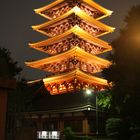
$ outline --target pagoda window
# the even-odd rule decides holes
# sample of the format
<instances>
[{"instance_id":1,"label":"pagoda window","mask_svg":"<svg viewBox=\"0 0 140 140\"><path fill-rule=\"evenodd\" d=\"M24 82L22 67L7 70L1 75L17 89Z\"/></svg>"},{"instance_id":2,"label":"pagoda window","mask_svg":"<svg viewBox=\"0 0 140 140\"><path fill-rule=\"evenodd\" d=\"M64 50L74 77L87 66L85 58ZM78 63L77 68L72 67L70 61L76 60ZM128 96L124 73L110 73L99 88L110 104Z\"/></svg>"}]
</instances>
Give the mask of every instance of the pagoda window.
<instances>
[{"instance_id":1,"label":"pagoda window","mask_svg":"<svg viewBox=\"0 0 140 140\"><path fill-rule=\"evenodd\" d=\"M78 82L77 86L76 84L76 89L81 89L81 84Z\"/></svg>"},{"instance_id":2,"label":"pagoda window","mask_svg":"<svg viewBox=\"0 0 140 140\"><path fill-rule=\"evenodd\" d=\"M83 88L85 89L89 87L89 85L88 84L84 84Z\"/></svg>"},{"instance_id":3,"label":"pagoda window","mask_svg":"<svg viewBox=\"0 0 140 140\"><path fill-rule=\"evenodd\" d=\"M72 83L68 83L67 86L68 84L68 90L73 90L74 88Z\"/></svg>"},{"instance_id":4,"label":"pagoda window","mask_svg":"<svg viewBox=\"0 0 140 140\"><path fill-rule=\"evenodd\" d=\"M55 85L53 85L52 88L52 93L54 93L54 94L58 92L57 86Z\"/></svg>"},{"instance_id":5,"label":"pagoda window","mask_svg":"<svg viewBox=\"0 0 140 140\"><path fill-rule=\"evenodd\" d=\"M59 92L62 92L66 90L66 88L65 84L60 84L59 87Z\"/></svg>"}]
</instances>

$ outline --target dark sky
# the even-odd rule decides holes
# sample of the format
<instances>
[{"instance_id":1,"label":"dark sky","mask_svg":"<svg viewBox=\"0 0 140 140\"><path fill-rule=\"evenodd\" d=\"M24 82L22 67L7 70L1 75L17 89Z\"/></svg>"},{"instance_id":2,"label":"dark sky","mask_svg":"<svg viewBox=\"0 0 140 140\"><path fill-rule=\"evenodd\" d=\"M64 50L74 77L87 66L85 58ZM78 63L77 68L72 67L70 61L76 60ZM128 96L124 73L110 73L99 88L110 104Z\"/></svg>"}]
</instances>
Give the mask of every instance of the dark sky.
<instances>
[{"instance_id":1,"label":"dark sky","mask_svg":"<svg viewBox=\"0 0 140 140\"><path fill-rule=\"evenodd\" d=\"M19 62L19 63L24 69L22 73L23 76L29 79L34 79L43 78L44 75L45 77L45 73L41 72L41 71L25 67L24 63L26 60L43 58L47 55L34 50L28 47L28 43L43 40L47 37L37 32L33 31L32 32L31 26L34 25L42 23L46 21L46 19L41 17L38 15L34 13L33 9L39 8L55 0L1 0L0 9L0 46L7 48L11 51L13 59ZM106 41L112 42L111 41L118 36L119 29L124 27L125 24L124 24L123 20L125 16L126 16L128 11L132 6L140 4L140 0L97 0L95 1L108 9L114 11L113 15L102 22L104 22L111 26L116 27L116 31L110 35L106 35Z\"/></svg>"}]
</instances>

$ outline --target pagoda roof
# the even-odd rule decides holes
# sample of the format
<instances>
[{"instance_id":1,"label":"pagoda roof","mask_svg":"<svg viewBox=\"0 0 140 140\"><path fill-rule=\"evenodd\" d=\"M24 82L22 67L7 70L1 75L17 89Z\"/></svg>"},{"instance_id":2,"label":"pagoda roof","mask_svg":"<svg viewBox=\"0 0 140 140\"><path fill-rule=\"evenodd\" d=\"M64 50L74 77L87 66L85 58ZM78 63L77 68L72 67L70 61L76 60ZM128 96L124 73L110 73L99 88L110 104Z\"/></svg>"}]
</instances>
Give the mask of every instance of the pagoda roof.
<instances>
[{"instance_id":1,"label":"pagoda roof","mask_svg":"<svg viewBox=\"0 0 140 140\"><path fill-rule=\"evenodd\" d=\"M35 95L33 92L33 96L32 103L33 105L30 111L23 114L35 114L58 113L73 112L77 112L81 111L88 110L89 107L91 110L95 110L95 94L93 93L90 97L90 102L87 102L87 98L85 94L85 91L81 90L81 91L66 93L68 94L62 94L60 95L58 94L54 96L50 95L50 93L46 91L46 89L43 85L42 87Z\"/></svg>"},{"instance_id":2,"label":"pagoda roof","mask_svg":"<svg viewBox=\"0 0 140 140\"><path fill-rule=\"evenodd\" d=\"M81 18L82 19L83 19L89 23L106 31L106 32L101 34L95 37L98 37L108 33L113 32L115 28L108 26L96 20L92 17L87 14L82 10L78 7L76 6L71 9L71 10L64 14L59 17L56 18L52 20L42 24L34 26L32 26L33 29L37 31L46 35L49 35L44 31L40 29L46 27L47 27L52 25L58 22L59 22L64 19L68 17L73 14L74 14Z\"/></svg>"},{"instance_id":3,"label":"pagoda roof","mask_svg":"<svg viewBox=\"0 0 140 140\"><path fill-rule=\"evenodd\" d=\"M111 15L112 13L112 11L105 8L95 2L91 0L81 0L90 6L94 8L103 13L104 13L104 15L98 18L98 20ZM65 0L57 0L53 2L48 5L42 7L37 9L35 9L35 12L40 15L46 18L50 19L51 18L41 13L42 12L50 9L60 4L61 3L67 1Z\"/></svg>"},{"instance_id":4,"label":"pagoda roof","mask_svg":"<svg viewBox=\"0 0 140 140\"><path fill-rule=\"evenodd\" d=\"M82 70L77 69L75 70L74 70L70 72L65 73L52 76L48 77L43 79L44 85L52 84L57 83L62 83L64 81L68 81L72 79L77 78L79 80L85 81L91 84L106 86L108 86L108 84L107 80L100 78L96 77L81 71Z\"/></svg>"},{"instance_id":5,"label":"pagoda roof","mask_svg":"<svg viewBox=\"0 0 140 140\"><path fill-rule=\"evenodd\" d=\"M111 62L107 60L101 58L94 55L90 54L86 52L82 49L77 46L73 48L68 51L65 52L54 56L48 57L44 59L39 60L31 62L25 62L26 65L33 68L37 68L42 70L41 66L44 65L50 64L52 63L56 63L66 59L67 58L73 57L74 56L79 58L84 61L94 65L95 63L100 65L104 67L109 67L107 66L111 65ZM46 71L46 69L42 69L45 71Z\"/></svg>"},{"instance_id":6,"label":"pagoda roof","mask_svg":"<svg viewBox=\"0 0 140 140\"><path fill-rule=\"evenodd\" d=\"M41 51L46 52L41 47L49 45L51 45L62 40L63 40L70 35L74 34L75 35L76 35L84 40L85 40L91 43L101 47L104 48L108 49L107 50L107 51L112 50L112 47L106 42L91 35L79 27L80 26L75 25L75 26L64 33L53 37L46 40L35 43L29 43L29 45L30 47L38 50Z\"/></svg>"}]
</instances>

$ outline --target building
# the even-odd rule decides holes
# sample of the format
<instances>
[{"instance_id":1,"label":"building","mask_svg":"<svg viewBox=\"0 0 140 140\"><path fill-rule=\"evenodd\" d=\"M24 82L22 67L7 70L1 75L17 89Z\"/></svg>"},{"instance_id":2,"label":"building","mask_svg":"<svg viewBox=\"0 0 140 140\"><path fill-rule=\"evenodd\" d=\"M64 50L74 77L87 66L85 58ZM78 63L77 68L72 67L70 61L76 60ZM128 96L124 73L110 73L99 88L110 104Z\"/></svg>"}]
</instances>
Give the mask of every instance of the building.
<instances>
[{"instance_id":1,"label":"building","mask_svg":"<svg viewBox=\"0 0 140 140\"><path fill-rule=\"evenodd\" d=\"M111 65L111 62L102 58L100 58L100 54L104 53L111 50L112 48L108 43L98 38L104 35L110 33L114 31L114 28L106 25L99 21L99 20L111 15L112 11L108 10L91 0L57 0L50 4L35 10L36 13L48 19L48 21L40 25L32 26L33 29L49 37L48 39L34 43L29 44L30 47L48 54L46 58L39 60L26 62L27 66L41 70L46 71L47 76L42 79L45 88L49 94L49 100L46 95L38 105L38 109L31 112L24 113L26 118L34 120L37 130L57 129L63 132L65 126L73 125L74 132L75 131L85 135L95 134L95 126L97 131L97 126L90 122L95 122L96 111L98 114L100 119L101 112L94 107L98 105L94 102L96 101L87 102L81 97L84 96L83 91L89 88L95 91L93 93L100 92L106 90L109 86L106 80L99 77L99 73L101 72L103 68L106 68ZM42 101L49 102L53 105L45 105L46 103L41 106ZM37 81L31 81L28 83L32 84ZM84 103L79 102L83 99ZM90 125L93 124L93 130ZM70 105L68 103L70 99ZM68 121L70 118L71 122ZM54 101L57 97L58 99Z\"/></svg>"},{"instance_id":2,"label":"building","mask_svg":"<svg viewBox=\"0 0 140 140\"><path fill-rule=\"evenodd\" d=\"M105 112L101 109L97 108L96 103L96 94L87 95L84 90L76 93L74 91L74 93L58 95L53 96L46 92L45 87L42 87L38 92L34 94L33 105L31 110L23 113L19 114L19 118L20 123L18 127L17 128L17 138L20 140L24 139L28 139L32 140L36 139L37 133L37 131L60 131L61 133L61 138L62 138L64 130L67 127L71 127L74 132L78 135L87 136L95 136L96 134L100 135L104 135L105 121L108 115L108 112Z\"/></svg>"}]
</instances>

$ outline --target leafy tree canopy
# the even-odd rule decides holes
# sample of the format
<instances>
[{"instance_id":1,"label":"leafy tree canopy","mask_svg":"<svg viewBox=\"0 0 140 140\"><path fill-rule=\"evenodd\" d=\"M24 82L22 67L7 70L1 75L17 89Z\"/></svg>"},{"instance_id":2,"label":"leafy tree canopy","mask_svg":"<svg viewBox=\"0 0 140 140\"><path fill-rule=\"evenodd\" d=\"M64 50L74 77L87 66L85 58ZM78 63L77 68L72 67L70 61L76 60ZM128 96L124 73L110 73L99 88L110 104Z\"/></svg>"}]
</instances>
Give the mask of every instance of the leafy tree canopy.
<instances>
[{"instance_id":1,"label":"leafy tree canopy","mask_svg":"<svg viewBox=\"0 0 140 140\"><path fill-rule=\"evenodd\" d=\"M17 61L15 61L11 58L11 54L10 51L4 48L0 47L0 67L1 65L0 72L0 77L7 77L11 78L9 77L14 77L19 74L22 70L22 68L18 66Z\"/></svg>"},{"instance_id":2,"label":"leafy tree canopy","mask_svg":"<svg viewBox=\"0 0 140 140\"><path fill-rule=\"evenodd\" d=\"M132 8L131 9L125 19L126 27L120 31L120 35L117 39L112 42L113 49L113 53L111 54L110 59L112 60L113 64L112 66L106 69L105 68L103 73L106 78L108 81L113 83L112 94L112 107L116 109L124 116L134 120L140 120L140 110L139 112L140 104L140 54L140 5Z\"/></svg>"}]
</instances>

